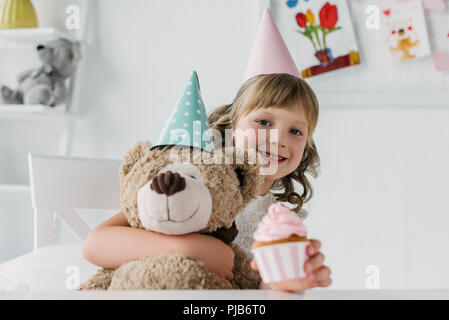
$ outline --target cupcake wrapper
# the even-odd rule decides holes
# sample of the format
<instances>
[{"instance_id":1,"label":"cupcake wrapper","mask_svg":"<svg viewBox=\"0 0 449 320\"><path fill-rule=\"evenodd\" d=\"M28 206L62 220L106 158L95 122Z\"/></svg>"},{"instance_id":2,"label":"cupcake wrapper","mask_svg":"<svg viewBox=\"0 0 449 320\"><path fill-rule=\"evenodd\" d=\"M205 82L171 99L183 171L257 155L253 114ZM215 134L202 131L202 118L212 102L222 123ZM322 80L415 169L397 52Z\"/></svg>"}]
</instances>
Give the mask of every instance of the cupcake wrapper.
<instances>
[{"instance_id":1,"label":"cupcake wrapper","mask_svg":"<svg viewBox=\"0 0 449 320\"><path fill-rule=\"evenodd\" d=\"M291 242L259 247L251 250L258 265L259 272L264 283L276 282L285 280L305 277L304 264L308 259L306 252L306 248L309 243L308 241L303 241L299 242Z\"/></svg>"}]
</instances>

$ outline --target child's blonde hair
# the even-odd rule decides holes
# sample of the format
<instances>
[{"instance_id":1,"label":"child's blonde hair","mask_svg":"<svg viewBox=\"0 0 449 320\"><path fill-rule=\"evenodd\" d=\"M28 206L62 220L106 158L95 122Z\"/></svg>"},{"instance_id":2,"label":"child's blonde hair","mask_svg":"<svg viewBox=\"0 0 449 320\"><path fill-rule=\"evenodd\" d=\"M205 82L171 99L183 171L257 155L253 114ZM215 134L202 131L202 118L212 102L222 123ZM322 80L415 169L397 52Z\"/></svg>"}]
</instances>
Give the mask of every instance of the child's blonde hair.
<instances>
[{"instance_id":1,"label":"child's blonde hair","mask_svg":"<svg viewBox=\"0 0 449 320\"><path fill-rule=\"evenodd\" d=\"M276 180L269 190L281 190L284 192L278 193L273 193L277 201L288 202L297 206L293 210L298 213L302 207L313 196L313 191L310 182L304 173L310 173L315 179L319 174L319 156L314 142L312 136L318 121L319 107L317 99L314 93L308 84L303 80L297 77L287 74L268 74L256 76L246 81L240 88L232 104L221 106L211 112L208 117L210 128L217 129L221 132L223 139L223 147L225 142L225 130L234 128L241 117L246 115L253 111L261 108L276 107L294 111L303 108L307 118L308 124L308 136L302 159L298 167L288 175ZM294 191L293 180L300 183L303 188L302 194L300 195Z\"/></svg>"}]
</instances>

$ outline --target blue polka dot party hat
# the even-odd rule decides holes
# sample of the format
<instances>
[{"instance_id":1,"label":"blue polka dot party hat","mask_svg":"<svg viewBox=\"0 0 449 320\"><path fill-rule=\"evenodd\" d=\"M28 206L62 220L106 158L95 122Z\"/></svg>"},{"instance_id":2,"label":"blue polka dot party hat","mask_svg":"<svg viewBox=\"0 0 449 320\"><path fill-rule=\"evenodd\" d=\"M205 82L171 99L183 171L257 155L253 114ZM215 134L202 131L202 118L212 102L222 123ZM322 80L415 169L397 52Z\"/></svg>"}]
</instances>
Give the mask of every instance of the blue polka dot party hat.
<instances>
[{"instance_id":1,"label":"blue polka dot party hat","mask_svg":"<svg viewBox=\"0 0 449 320\"><path fill-rule=\"evenodd\" d=\"M182 146L189 146L201 149L210 152L214 151L213 143L210 137L209 124L204 104L201 95L197 71L193 71L191 77L171 114L162 130L156 143L152 145L151 149L157 146L177 145Z\"/></svg>"}]
</instances>

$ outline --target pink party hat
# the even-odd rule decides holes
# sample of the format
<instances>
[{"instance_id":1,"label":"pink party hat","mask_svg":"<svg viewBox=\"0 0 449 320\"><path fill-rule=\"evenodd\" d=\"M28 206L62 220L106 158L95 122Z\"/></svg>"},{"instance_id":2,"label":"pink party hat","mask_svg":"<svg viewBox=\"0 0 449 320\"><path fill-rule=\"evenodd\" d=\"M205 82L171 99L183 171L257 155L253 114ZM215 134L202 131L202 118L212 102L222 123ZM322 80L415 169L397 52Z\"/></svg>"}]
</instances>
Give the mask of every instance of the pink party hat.
<instances>
[{"instance_id":1,"label":"pink party hat","mask_svg":"<svg viewBox=\"0 0 449 320\"><path fill-rule=\"evenodd\" d=\"M244 82L257 75L263 74L286 73L293 75L297 77L301 77L293 59L290 54L286 45L272 17L269 9L267 7L264 11L259 27L248 65L245 74L243 81Z\"/></svg>"}]
</instances>

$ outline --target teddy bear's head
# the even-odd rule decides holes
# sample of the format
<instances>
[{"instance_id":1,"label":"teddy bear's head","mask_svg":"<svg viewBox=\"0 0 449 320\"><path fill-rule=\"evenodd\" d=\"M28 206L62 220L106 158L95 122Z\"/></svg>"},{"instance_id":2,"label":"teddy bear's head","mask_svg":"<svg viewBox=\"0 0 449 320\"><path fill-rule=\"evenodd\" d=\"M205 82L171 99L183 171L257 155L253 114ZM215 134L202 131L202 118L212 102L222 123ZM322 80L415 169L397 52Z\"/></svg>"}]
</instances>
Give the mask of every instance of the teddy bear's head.
<instances>
[{"instance_id":1,"label":"teddy bear's head","mask_svg":"<svg viewBox=\"0 0 449 320\"><path fill-rule=\"evenodd\" d=\"M121 197L122 208L131 226L168 234L184 234L194 232L213 232L220 228L231 228L236 216L248 203L258 195L258 191L263 181L263 176L259 175L259 165L258 158L253 156L247 151L230 148L217 149L213 154L189 147L165 148L157 147L150 150L150 142L139 142L126 154L120 169Z\"/></svg>"},{"instance_id":2,"label":"teddy bear's head","mask_svg":"<svg viewBox=\"0 0 449 320\"><path fill-rule=\"evenodd\" d=\"M81 57L80 43L76 41L71 41L62 38L46 42L48 43L37 45L36 49L39 58L44 65L51 68L56 71L58 75L64 78L69 78L74 72Z\"/></svg>"},{"instance_id":3,"label":"teddy bear's head","mask_svg":"<svg viewBox=\"0 0 449 320\"><path fill-rule=\"evenodd\" d=\"M389 22L390 30L390 38L396 40L401 40L403 39L417 37L417 35L412 17L407 19L402 19L396 20L390 23Z\"/></svg>"}]
</instances>

